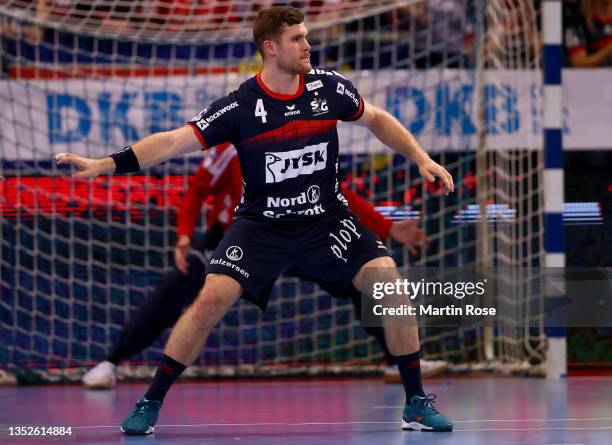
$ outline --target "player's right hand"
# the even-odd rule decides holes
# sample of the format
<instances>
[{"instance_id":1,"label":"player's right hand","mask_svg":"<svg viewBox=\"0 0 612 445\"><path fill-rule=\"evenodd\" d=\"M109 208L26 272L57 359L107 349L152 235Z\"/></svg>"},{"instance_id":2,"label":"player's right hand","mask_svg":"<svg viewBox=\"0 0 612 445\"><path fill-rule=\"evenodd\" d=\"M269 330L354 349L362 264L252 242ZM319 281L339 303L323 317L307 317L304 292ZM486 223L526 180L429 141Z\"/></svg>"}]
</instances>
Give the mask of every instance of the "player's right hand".
<instances>
[{"instance_id":1,"label":"player's right hand","mask_svg":"<svg viewBox=\"0 0 612 445\"><path fill-rule=\"evenodd\" d=\"M427 157L424 161L418 164L419 173L429 182L434 182L436 177L440 178L442 182L442 187L446 196L451 192L454 192L454 185L452 176L444 167Z\"/></svg>"},{"instance_id":2,"label":"player's right hand","mask_svg":"<svg viewBox=\"0 0 612 445\"><path fill-rule=\"evenodd\" d=\"M191 243L190 238L186 235L180 235L177 241L175 246L174 253L175 264L181 273L186 274L188 273L188 266L187 257L190 249Z\"/></svg>"},{"instance_id":3,"label":"player's right hand","mask_svg":"<svg viewBox=\"0 0 612 445\"><path fill-rule=\"evenodd\" d=\"M74 165L77 169L77 171L71 175L76 178L94 178L103 173L110 173L114 168L114 162L111 157L104 159L93 159L75 155L71 153L60 153L54 156L57 165Z\"/></svg>"}]
</instances>

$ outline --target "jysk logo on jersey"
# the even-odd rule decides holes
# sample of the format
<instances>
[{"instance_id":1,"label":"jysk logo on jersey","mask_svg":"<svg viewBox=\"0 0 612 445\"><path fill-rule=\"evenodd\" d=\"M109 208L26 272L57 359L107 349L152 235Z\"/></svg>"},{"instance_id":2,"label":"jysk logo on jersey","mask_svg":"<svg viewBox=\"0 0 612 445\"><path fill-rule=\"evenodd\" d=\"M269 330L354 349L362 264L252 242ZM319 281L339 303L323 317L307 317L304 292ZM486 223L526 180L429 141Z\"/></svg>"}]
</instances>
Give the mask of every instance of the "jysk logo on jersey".
<instances>
[{"instance_id":1,"label":"jysk logo on jersey","mask_svg":"<svg viewBox=\"0 0 612 445\"><path fill-rule=\"evenodd\" d=\"M315 80L317 81L310 82L306 84L307 91L312 91L323 87L323 84L321 80Z\"/></svg>"},{"instance_id":2,"label":"jysk logo on jersey","mask_svg":"<svg viewBox=\"0 0 612 445\"><path fill-rule=\"evenodd\" d=\"M318 144L304 147L303 149L284 152L266 152L266 183L278 183L288 179L297 177L301 175L308 175L325 168L327 159L327 148L328 142Z\"/></svg>"},{"instance_id":3,"label":"jysk logo on jersey","mask_svg":"<svg viewBox=\"0 0 612 445\"><path fill-rule=\"evenodd\" d=\"M312 110L313 114L313 116L316 116L327 113L329 110L329 108L327 104L327 100L317 97L315 97L311 103Z\"/></svg>"}]
</instances>

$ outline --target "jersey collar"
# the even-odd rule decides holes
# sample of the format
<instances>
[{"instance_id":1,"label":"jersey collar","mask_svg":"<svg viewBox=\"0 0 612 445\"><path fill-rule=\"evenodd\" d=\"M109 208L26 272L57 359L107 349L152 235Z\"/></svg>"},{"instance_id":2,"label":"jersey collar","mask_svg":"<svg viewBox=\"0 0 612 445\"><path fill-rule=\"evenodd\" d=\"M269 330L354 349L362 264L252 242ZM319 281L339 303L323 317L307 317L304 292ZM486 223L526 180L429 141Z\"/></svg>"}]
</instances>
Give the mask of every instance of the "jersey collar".
<instances>
[{"instance_id":1,"label":"jersey collar","mask_svg":"<svg viewBox=\"0 0 612 445\"><path fill-rule=\"evenodd\" d=\"M291 100L295 99L301 95L304 90L305 79L304 74L300 74L299 86L295 94L289 95L281 94L274 92L267 87L263 81L261 77L261 73L258 73L256 76L257 83L264 92L270 96L276 99L283 100Z\"/></svg>"}]
</instances>

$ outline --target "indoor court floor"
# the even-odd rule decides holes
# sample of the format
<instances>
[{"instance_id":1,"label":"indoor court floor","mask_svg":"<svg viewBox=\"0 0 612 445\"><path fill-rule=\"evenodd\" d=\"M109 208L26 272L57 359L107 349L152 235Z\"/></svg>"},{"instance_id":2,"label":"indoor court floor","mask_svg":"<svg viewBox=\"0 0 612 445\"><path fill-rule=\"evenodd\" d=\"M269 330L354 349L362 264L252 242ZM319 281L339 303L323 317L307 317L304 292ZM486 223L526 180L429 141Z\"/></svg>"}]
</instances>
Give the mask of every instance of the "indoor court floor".
<instances>
[{"instance_id":1,"label":"indoor court floor","mask_svg":"<svg viewBox=\"0 0 612 445\"><path fill-rule=\"evenodd\" d=\"M75 385L0 388L0 444L43 443L109 444L165 444L169 445L212 444L267 444L312 445L329 444L526 445L543 445L612 444L612 377L582 377L558 381L513 378L439 379L425 381L426 389L438 395L436 407L453 419L456 431L449 433L427 433L399 430L403 395L402 385L386 385L377 380L251 381L230 381L199 383L181 383L172 388L165 402L154 435L142 437L121 436L118 425L145 390L146 383L120 384L115 391L89 391ZM9 437L8 426L72 426L72 437Z\"/></svg>"}]
</instances>

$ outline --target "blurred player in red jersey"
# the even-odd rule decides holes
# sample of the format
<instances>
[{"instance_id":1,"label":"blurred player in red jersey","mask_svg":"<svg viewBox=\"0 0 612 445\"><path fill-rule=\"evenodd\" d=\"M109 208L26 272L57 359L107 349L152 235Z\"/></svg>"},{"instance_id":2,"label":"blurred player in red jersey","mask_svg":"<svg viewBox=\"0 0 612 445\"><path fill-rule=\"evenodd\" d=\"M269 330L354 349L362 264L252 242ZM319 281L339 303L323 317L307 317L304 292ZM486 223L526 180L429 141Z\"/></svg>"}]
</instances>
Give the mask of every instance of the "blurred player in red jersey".
<instances>
[{"instance_id":1,"label":"blurred player in red jersey","mask_svg":"<svg viewBox=\"0 0 612 445\"><path fill-rule=\"evenodd\" d=\"M234 211L242 196L242 176L236 150L229 144L224 144L205 152L203 161L192 178L179 210L177 225L177 240L174 253L176 267L164 276L151 295L145 299L121 332L110 354L100 363L85 374L82 380L86 387L94 389L111 389L116 383L115 369L120 362L142 351L153 343L164 330L174 325L185 308L191 304L197 296L205 281L205 272L209 253L215 249L234 216ZM424 231L411 220L394 222L377 212L372 205L343 185L343 193L352 209L362 222L383 239L390 237L407 246L413 254L426 243ZM387 366L385 372L386 379L399 378L394 358L386 346L383 327L365 327L366 331L377 339L384 353ZM420 361L424 376L431 376L445 369L448 364L444 361ZM193 242L193 234L205 201L207 206L206 217L206 230L203 236ZM343 296L352 300L359 318L361 295L354 287Z\"/></svg>"}]
</instances>

